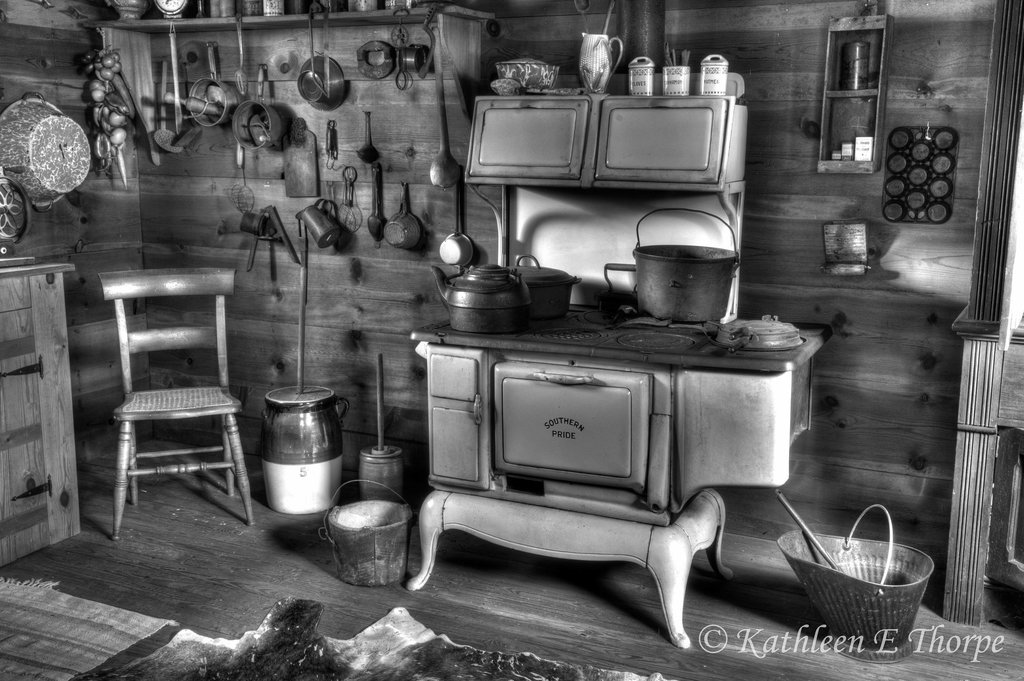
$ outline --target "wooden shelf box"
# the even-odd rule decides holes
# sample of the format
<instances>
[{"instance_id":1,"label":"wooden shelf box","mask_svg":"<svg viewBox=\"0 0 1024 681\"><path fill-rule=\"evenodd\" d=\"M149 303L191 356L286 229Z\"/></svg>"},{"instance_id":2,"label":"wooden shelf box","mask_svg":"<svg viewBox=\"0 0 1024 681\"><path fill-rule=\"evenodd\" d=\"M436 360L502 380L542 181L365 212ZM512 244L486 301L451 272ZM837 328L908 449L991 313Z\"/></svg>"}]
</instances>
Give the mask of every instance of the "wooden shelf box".
<instances>
[{"instance_id":1,"label":"wooden shelf box","mask_svg":"<svg viewBox=\"0 0 1024 681\"><path fill-rule=\"evenodd\" d=\"M879 170L884 152L884 119L893 19L889 14L871 16L835 18L829 23L821 122L821 132L817 171L827 173L871 173Z\"/></svg>"}]
</instances>

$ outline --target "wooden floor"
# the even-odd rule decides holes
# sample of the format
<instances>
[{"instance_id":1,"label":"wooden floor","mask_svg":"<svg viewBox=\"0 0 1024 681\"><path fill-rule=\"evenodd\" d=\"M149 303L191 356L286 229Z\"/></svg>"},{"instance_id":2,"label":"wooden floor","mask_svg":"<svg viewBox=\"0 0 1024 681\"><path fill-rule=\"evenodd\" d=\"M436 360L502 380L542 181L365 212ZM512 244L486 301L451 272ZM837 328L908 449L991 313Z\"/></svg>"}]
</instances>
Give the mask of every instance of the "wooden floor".
<instances>
[{"instance_id":1,"label":"wooden floor","mask_svg":"<svg viewBox=\"0 0 1024 681\"><path fill-rule=\"evenodd\" d=\"M267 508L259 460L250 460L257 525L244 526L240 500L225 497L213 484L186 477L146 478L141 483L141 506L127 508L120 541L110 541L112 470L91 464L80 471L82 534L0 568L0 578L59 580L59 591L180 622L182 626L208 636L235 638L257 626L276 600L288 595L325 603L320 632L334 638L349 638L397 606L404 606L419 622L457 642L483 649L532 652L540 656L648 675L658 672L670 679L736 679L751 673L759 679L876 680L957 679L976 681L1022 678L1024 666L1024 633L992 624L977 629L949 624L934 614L942 587L941 573L934 576L917 622L919 650L896 664L870 664L812 647L813 633L821 621L771 538L725 537L724 562L736 572L731 583L714 578L702 553L691 576L684 621L694 645L689 651L675 648L666 640L656 585L645 569L629 564L572 562L531 556L496 547L459 532L442 534L434 575L421 592L408 592L399 584L377 588L351 586L337 579L330 543L319 536L322 516L287 516ZM119 662L150 651L174 632L166 632L118 657ZM419 543L414 534L409 560L410 572L419 569ZM709 645L724 645L720 652L700 648L702 630ZM798 647L793 639L803 625L807 639ZM958 651L938 649L936 636ZM974 654L987 643L991 649Z\"/></svg>"}]
</instances>

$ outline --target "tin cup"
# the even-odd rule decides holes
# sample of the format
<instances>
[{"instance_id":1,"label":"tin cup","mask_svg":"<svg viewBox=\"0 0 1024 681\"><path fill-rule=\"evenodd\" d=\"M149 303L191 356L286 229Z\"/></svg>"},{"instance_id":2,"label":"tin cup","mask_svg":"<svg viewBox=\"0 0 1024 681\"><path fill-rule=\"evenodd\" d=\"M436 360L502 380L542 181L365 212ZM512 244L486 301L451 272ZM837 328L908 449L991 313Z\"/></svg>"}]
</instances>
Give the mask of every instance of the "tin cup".
<instances>
[{"instance_id":1,"label":"tin cup","mask_svg":"<svg viewBox=\"0 0 1024 681\"><path fill-rule=\"evenodd\" d=\"M655 69L653 61L647 57L637 57L630 62L628 66L629 80L629 94L632 96L653 96L654 72Z\"/></svg>"},{"instance_id":2,"label":"tin cup","mask_svg":"<svg viewBox=\"0 0 1024 681\"><path fill-rule=\"evenodd\" d=\"M728 61L719 54L710 54L701 61L701 95L722 96L726 94L728 75Z\"/></svg>"},{"instance_id":3,"label":"tin cup","mask_svg":"<svg viewBox=\"0 0 1024 681\"><path fill-rule=\"evenodd\" d=\"M668 96L684 96L689 95L690 79L690 66L665 66L662 73L663 81L663 95Z\"/></svg>"}]
</instances>

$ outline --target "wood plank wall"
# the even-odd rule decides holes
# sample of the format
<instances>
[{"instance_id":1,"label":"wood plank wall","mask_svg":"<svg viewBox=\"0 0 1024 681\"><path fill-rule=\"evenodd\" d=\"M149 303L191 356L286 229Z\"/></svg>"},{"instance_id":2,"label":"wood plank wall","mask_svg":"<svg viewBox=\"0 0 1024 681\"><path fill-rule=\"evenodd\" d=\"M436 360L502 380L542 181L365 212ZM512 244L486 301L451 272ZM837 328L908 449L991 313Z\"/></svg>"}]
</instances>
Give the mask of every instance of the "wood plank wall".
<instances>
[{"instance_id":1,"label":"wood plank wall","mask_svg":"<svg viewBox=\"0 0 1024 681\"><path fill-rule=\"evenodd\" d=\"M707 53L721 53L746 80L749 114L742 315L778 314L783 320L831 323L837 333L815 361L813 428L796 442L787 493L811 524L822 533L845 534L863 507L882 502L893 514L898 541L923 548L943 564L948 527L961 345L949 327L968 299L976 190L994 0L888 0L881 8L896 17L885 126L949 125L961 133L954 208L950 222L936 226L886 222L881 214L883 175L826 175L815 172L828 18L858 14L862 1L666 0L666 35L674 47L691 49L693 66ZM311 129L321 138L328 119L337 119L342 163L357 167L356 203L369 214L369 170L353 153L363 141L363 110L373 111L373 139L385 166L385 214L397 211L400 182L411 183L411 207L428 228L427 244L419 252L374 246L364 227L342 252L314 250L311 257L306 380L333 388L353 404L345 422L346 467L354 468L358 451L375 437L374 370L376 353L386 355L386 439L405 448L411 469L423 471L426 438L424 365L407 339L410 328L445 315L426 266L438 262L437 246L453 225L452 196L429 185L427 171L438 144L433 82L417 80L403 93L390 82L365 81L355 70L354 50L367 39L389 39L389 29L337 29L330 44L351 81L347 102L331 114L316 113L298 99L292 80L308 49L304 30L247 34L245 70L251 75L260 61L291 66L288 74L272 67L268 100L310 120ZM71 201L41 219L21 251L72 260L80 269L67 281L77 428L83 457L95 455L84 434L104 430L108 393L116 388L116 357L109 352L112 328L92 274L113 266L223 265L239 268L238 291L230 306L232 380L247 406L242 425L247 451L255 452L266 390L295 383L299 271L281 252L260 244L253 271L245 272L250 237L242 232L227 191L244 178L234 164L234 144L227 129L207 129L189 150L154 166L144 157L132 162L127 193L105 177L92 177ZM14 70L0 73L6 103L37 85L80 114L80 77L72 72L70 47L83 52L95 39L33 3L7 4L8 21L22 23L15 45L4 39L0 50ZM526 54L559 64L564 75L574 75L581 20L570 0L466 0L465 7L495 13L499 32L482 40L482 69L486 80L496 61ZM823 276L822 223L845 218L863 219L869 226L870 271L863 277ZM279 151L247 152L244 182L255 191L255 206L276 205L294 239L294 213L313 201L284 197ZM769 491L727 493L732 531L774 538L793 525ZM494 217L482 201L467 195L467 230L483 249L482 262L496 255ZM186 382L204 368L179 357L153 367L158 382ZM220 43L221 73L230 78L238 64L233 32L200 36ZM465 158L467 129L465 117L449 113L455 157ZM205 71L205 48L193 37L180 37L182 53L194 55L192 78ZM591 2L592 25L602 21L607 1ZM156 320L183 312L162 306L148 312ZM882 523L870 517L863 534L877 537ZM165 39L154 37L154 58L166 57ZM325 193L341 174L322 170ZM80 11L93 16L110 11L84 4ZM458 107L448 80L450 113Z\"/></svg>"},{"instance_id":2,"label":"wood plank wall","mask_svg":"<svg viewBox=\"0 0 1024 681\"><path fill-rule=\"evenodd\" d=\"M112 307L101 300L95 274L104 270L142 267L142 238L137 183L134 179L126 192L110 173L93 171L79 188L65 196L49 212L32 212L29 230L14 248L16 255L36 257L38 261L71 262L76 270L64 275L76 441L79 457L90 458L115 450L116 434L110 424L112 410L122 397L117 356L109 351L117 344ZM35 3L3 2L0 29L0 107L6 107L27 92L37 92L86 129L85 78L76 59L100 45L99 34L82 28L79 23L113 18L112 11L100 0L89 2L73 0L45 7Z\"/></svg>"}]
</instances>

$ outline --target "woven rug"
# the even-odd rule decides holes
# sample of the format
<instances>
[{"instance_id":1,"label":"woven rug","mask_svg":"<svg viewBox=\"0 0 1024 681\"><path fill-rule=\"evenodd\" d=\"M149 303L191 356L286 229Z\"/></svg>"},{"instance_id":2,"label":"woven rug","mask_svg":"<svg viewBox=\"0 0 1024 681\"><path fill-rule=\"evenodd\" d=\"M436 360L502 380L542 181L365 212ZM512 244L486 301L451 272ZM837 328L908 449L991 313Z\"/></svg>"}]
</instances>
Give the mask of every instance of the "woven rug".
<instances>
[{"instance_id":1,"label":"woven rug","mask_svg":"<svg viewBox=\"0 0 1024 681\"><path fill-rule=\"evenodd\" d=\"M487 652L456 644L443 635L438 635L415 620L404 608L398 608L347 641L324 637L315 630L324 606L315 601L286 598L277 603L257 630L248 632L236 640L205 638L189 630L181 630L166 646L145 658L114 669L74 677L76 681L194 681L214 679L226 681L514 681L660 681L661 674L645 677L631 673L545 660L528 653Z\"/></svg>"},{"instance_id":2,"label":"woven rug","mask_svg":"<svg viewBox=\"0 0 1024 681\"><path fill-rule=\"evenodd\" d=\"M53 582L12 582L0 578L0 678L4 681L63 681L77 674L91 670L123 650L175 622L157 619L61 593Z\"/></svg>"}]
</instances>

